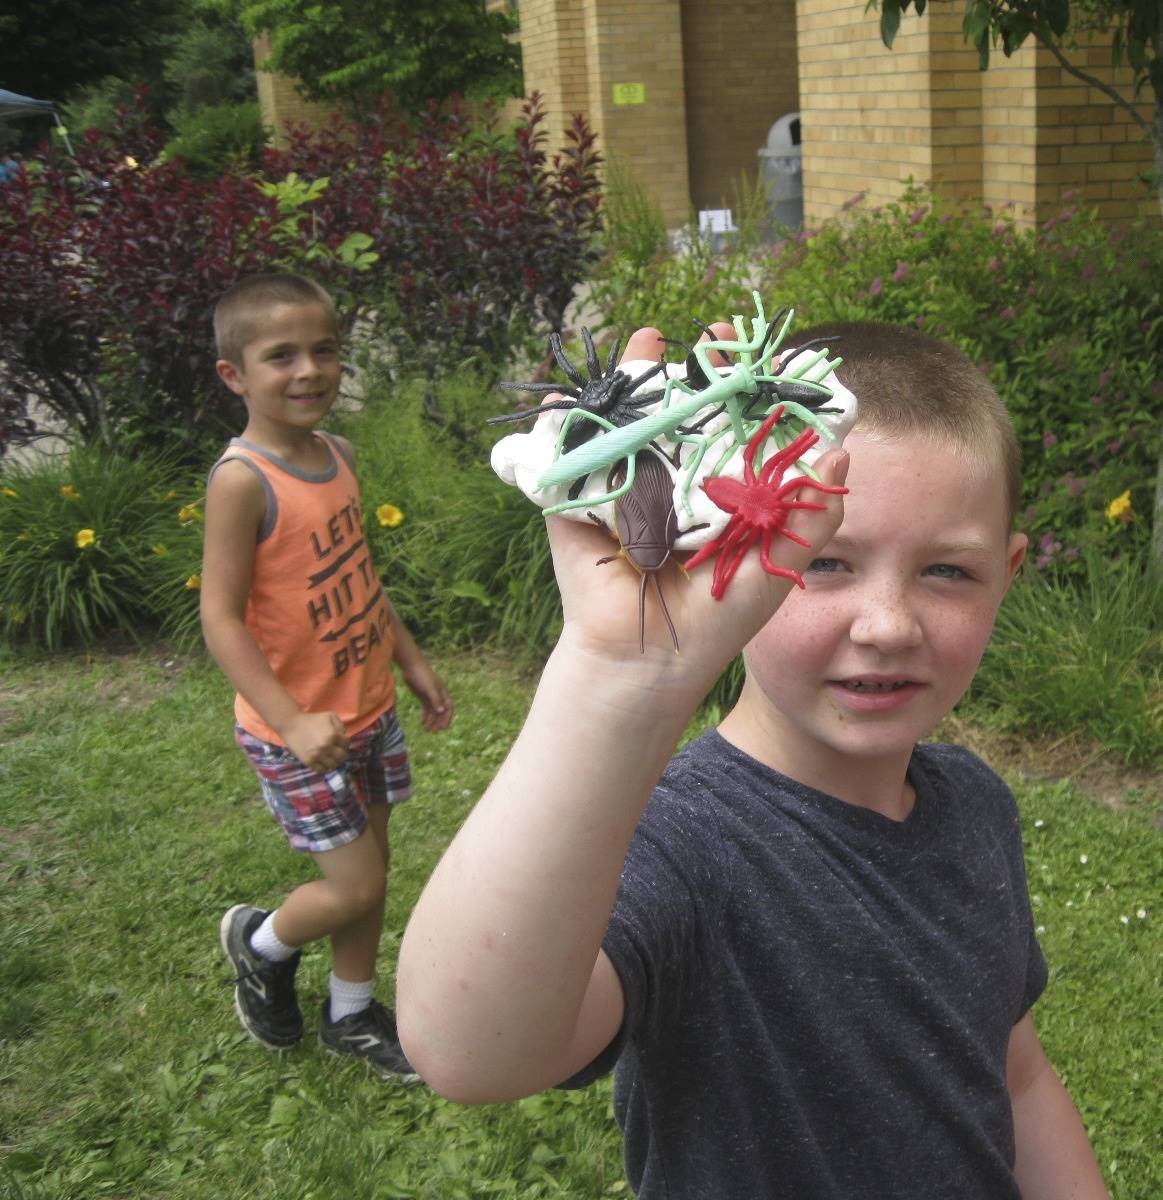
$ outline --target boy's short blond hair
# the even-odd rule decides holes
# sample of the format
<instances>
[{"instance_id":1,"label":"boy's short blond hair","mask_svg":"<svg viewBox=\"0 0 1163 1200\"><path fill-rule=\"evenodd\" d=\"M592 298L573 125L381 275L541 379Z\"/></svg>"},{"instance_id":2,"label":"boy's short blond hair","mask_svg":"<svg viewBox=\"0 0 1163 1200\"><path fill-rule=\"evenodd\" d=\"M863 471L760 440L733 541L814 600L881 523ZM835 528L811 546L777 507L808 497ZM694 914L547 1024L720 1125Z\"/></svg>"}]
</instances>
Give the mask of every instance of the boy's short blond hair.
<instances>
[{"instance_id":1,"label":"boy's short blond hair","mask_svg":"<svg viewBox=\"0 0 1163 1200\"><path fill-rule=\"evenodd\" d=\"M245 347L261 335L262 328L271 309L281 304L320 304L338 332L338 320L333 300L325 289L309 278L289 272L270 272L247 276L232 285L220 298L214 310L213 323L218 357L241 368Z\"/></svg>"},{"instance_id":2,"label":"boy's short blond hair","mask_svg":"<svg viewBox=\"0 0 1163 1200\"><path fill-rule=\"evenodd\" d=\"M827 322L794 333L792 344L823 338L832 356L843 359L836 376L858 399L857 429L892 436L922 435L963 450L999 467L1006 491L1007 513L1011 524L1020 504L1022 481L1021 452L1009 413L982 369L954 346L913 329L878 321Z\"/></svg>"}]
</instances>

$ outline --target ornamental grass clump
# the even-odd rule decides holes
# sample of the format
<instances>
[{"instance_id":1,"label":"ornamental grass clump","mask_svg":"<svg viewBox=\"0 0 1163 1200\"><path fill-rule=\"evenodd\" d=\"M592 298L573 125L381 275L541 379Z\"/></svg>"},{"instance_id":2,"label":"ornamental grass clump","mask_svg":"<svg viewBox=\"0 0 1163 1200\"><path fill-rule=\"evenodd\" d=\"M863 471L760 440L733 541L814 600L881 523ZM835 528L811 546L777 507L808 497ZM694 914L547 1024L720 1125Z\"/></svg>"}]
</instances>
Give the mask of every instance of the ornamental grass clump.
<instances>
[{"instance_id":1,"label":"ornamental grass clump","mask_svg":"<svg viewBox=\"0 0 1163 1200\"><path fill-rule=\"evenodd\" d=\"M201 510L197 484L183 490L174 487L174 466L154 457L121 455L97 449L77 448L67 455L9 464L0 472L0 638L52 649L73 645L93 645L114 634L135 639L159 631L188 636L197 622L197 590L200 582Z\"/></svg>"},{"instance_id":2,"label":"ornamental grass clump","mask_svg":"<svg viewBox=\"0 0 1163 1200\"><path fill-rule=\"evenodd\" d=\"M1126 556L1114 559L1091 550L1084 554L1068 581L1056 577L1060 572L1025 571L1013 584L997 617L994 633L969 696L967 711L1004 728L1053 734L1083 729L1098 745L1120 754L1128 763L1163 767L1163 580Z\"/></svg>"}]
</instances>

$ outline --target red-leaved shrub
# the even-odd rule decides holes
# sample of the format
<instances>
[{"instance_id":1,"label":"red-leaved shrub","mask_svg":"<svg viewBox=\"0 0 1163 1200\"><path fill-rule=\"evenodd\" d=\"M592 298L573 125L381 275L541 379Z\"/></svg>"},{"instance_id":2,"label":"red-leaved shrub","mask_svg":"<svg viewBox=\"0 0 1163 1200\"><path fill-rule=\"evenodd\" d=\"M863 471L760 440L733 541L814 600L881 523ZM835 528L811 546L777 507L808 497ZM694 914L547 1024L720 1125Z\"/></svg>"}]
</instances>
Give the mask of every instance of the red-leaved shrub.
<instances>
[{"instance_id":1,"label":"red-leaved shrub","mask_svg":"<svg viewBox=\"0 0 1163 1200\"><path fill-rule=\"evenodd\" d=\"M555 326L590 261L599 224L598 155L585 120L575 118L566 148L548 161L540 102L534 95L511 136L474 130L456 109L428 112L413 130L378 112L357 125L293 131L289 150L267 152L261 175L229 173L216 180L197 179L161 156L162 136L129 111L114 134L87 133L73 161L50 155L33 160L0 191L0 253L6 284L0 292L0 450L35 435L43 414L84 443L135 441L192 455L239 426L235 400L216 379L210 317L218 295L244 274L274 268L302 270L333 290L350 327L360 318L362 335L380 341L380 360L436 378L473 357L496 364L528 335ZM366 235L354 252L351 235Z\"/></svg>"}]
</instances>

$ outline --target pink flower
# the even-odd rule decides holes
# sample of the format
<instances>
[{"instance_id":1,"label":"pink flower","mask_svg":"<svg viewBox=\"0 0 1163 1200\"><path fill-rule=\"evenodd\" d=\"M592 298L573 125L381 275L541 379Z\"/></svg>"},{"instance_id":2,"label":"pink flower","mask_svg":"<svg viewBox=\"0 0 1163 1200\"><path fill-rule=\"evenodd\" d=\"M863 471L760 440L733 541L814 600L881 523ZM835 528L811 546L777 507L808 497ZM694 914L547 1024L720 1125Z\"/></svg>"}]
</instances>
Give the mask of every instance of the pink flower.
<instances>
[{"instance_id":1,"label":"pink flower","mask_svg":"<svg viewBox=\"0 0 1163 1200\"><path fill-rule=\"evenodd\" d=\"M1010 306L1005 306L998 314L1002 320L1013 320L1016 316L1016 309Z\"/></svg>"},{"instance_id":2,"label":"pink flower","mask_svg":"<svg viewBox=\"0 0 1163 1200\"><path fill-rule=\"evenodd\" d=\"M929 210L927 206L922 205L915 209L909 214L908 223L911 226L918 224L927 214Z\"/></svg>"},{"instance_id":3,"label":"pink flower","mask_svg":"<svg viewBox=\"0 0 1163 1200\"><path fill-rule=\"evenodd\" d=\"M1072 472L1068 472L1061 480L1062 485L1072 498L1078 498L1087 487L1087 481L1075 477Z\"/></svg>"},{"instance_id":4,"label":"pink flower","mask_svg":"<svg viewBox=\"0 0 1163 1200\"><path fill-rule=\"evenodd\" d=\"M1123 447L1124 443L1123 439L1117 438L1109 442L1106 447L1109 454L1114 455L1119 453Z\"/></svg>"},{"instance_id":5,"label":"pink flower","mask_svg":"<svg viewBox=\"0 0 1163 1200\"><path fill-rule=\"evenodd\" d=\"M1034 298L1037 296L1038 292L1036 285L1032 284L1027 287L1025 295L1029 298Z\"/></svg>"},{"instance_id":6,"label":"pink flower","mask_svg":"<svg viewBox=\"0 0 1163 1200\"><path fill-rule=\"evenodd\" d=\"M1004 222L999 222L994 225L993 230L994 236L1001 236L1007 232L1009 228L1008 224Z\"/></svg>"},{"instance_id":7,"label":"pink flower","mask_svg":"<svg viewBox=\"0 0 1163 1200\"><path fill-rule=\"evenodd\" d=\"M927 319L923 313L915 318L915 323L917 328L923 330Z\"/></svg>"},{"instance_id":8,"label":"pink flower","mask_svg":"<svg viewBox=\"0 0 1163 1200\"><path fill-rule=\"evenodd\" d=\"M1049 565L1057 551L1062 550L1062 544L1054 538L1054 533L1050 531L1043 535L1039 542L1040 552L1034 563L1038 569L1044 569Z\"/></svg>"},{"instance_id":9,"label":"pink flower","mask_svg":"<svg viewBox=\"0 0 1163 1200\"><path fill-rule=\"evenodd\" d=\"M1101 373L1096 384L1096 390L1100 390L1103 388L1109 383L1112 376L1112 371L1108 368Z\"/></svg>"},{"instance_id":10,"label":"pink flower","mask_svg":"<svg viewBox=\"0 0 1163 1200\"><path fill-rule=\"evenodd\" d=\"M1048 450L1056 444L1058 440L1056 435L1052 431L1046 433L1043 438L1042 441L1043 448Z\"/></svg>"},{"instance_id":11,"label":"pink flower","mask_svg":"<svg viewBox=\"0 0 1163 1200\"><path fill-rule=\"evenodd\" d=\"M1098 407L1102 407L1104 403L1103 397L1096 394L1091 397L1090 400L1092 406Z\"/></svg>"},{"instance_id":12,"label":"pink flower","mask_svg":"<svg viewBox=\"0 0 1163 1200\"><path fill-rule=\"evenodd\" d=\"M998 257L995 256L990 258L987 264L987 270L991 273L999 273L1001 269L1001 263Z\"/></svg>"},{"instance_id":13,"label":"pink flower","mask_svg":"<svg viewBox=\"0 0 1163 1200\"><path fill-rule=\"evenodd\" d=\"M876 277L872 281L869 288L869 293L874 296L878 296L882 293L883 287L880 277Z\"/></svg>"},{"instance_id":14,"label":"pink flower","mask_svg":"<svg viewBox=\"0 0 1163 1200\"><path fill-rule=\"evenodd\" d=\"M867 194L867 191L861 191L847 199L842 205L842 211L847 211L854 207L863 201Z\"/></svg>"},{"instance_id":15,"label":"pink flower","mask_svg":"<svg viewBox=\"0 0 1163 1200\"><path fill-rule=\"evenodd\" d=\"M1093 264L1087 264L1083 269L1081 273L1081 280L1086 281L1092 278L1096 272Z\"/></svg>"},{"instance_id":16,"label":"pink flower","mask_svg":"<svg viewBox=\"0 0 1163 1200\"><path fill-rule=\"evenodd\" d=\"M903 283L909 274L909 267L907 263L899 260L897 266L892 276L893 283Z\"/></svg>"}]
</instances>

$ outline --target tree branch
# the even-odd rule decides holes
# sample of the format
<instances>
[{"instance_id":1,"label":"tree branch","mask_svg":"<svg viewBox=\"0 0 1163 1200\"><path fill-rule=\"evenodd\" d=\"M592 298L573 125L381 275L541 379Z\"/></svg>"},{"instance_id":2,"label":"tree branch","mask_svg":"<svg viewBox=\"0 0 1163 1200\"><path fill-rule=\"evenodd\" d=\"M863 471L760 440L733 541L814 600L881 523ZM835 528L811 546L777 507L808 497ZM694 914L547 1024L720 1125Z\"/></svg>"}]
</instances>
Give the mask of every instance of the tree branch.
<instances>
[{"instance_id":1,"label":"tree branch","mask_svg":"<svg viewBox=\"0 0 1163 1200\"><path fill-rule=\"evenodd\" d=\"M1155 131L1151 124L1139 114L1135 106L1111 85L1106 83L1071 63L1056 44L1035 28L1034 35L1038 42L1050 51L1063 69L1069 74L1104 93L1119 107L1126 111L1150 141L1155 142Z\"/></svg>"}]
</instances>

